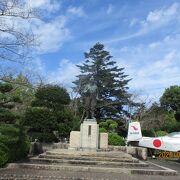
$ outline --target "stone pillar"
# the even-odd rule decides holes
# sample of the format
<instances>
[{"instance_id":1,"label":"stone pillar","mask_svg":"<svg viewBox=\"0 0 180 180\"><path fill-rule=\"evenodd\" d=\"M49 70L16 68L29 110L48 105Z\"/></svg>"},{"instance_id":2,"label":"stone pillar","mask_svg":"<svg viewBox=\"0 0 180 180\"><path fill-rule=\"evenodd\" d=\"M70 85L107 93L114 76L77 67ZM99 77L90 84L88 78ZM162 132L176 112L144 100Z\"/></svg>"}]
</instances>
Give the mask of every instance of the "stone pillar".
<instances>
[{"instance_id":1,"label":"stone pillar","mask_svg":"<svg viewBox=\"0 0 180 180\"><path fill-rule=\"evenodd\" d=\"M98 149L99 131L99 126L96 121L89 119L88 119L82 123L80 129L80 137L81 135L80 148L83 150L96 150Z\"/></svg>"},{"instance_id":2,"label":"stone pillar","mask_svg":"<svg viewBox=\"0 0 180 180\"><path fill-rule=\"evenodd\" d=\"M71 131L70 136L69 149L79 149L80 145L80 131Z\"/></svg>"},{"instance_id":3,"label":"stone pillar","mask_svg":"<svg viewBox=\"0 0 180 180\"><path fill-rule=\"evenodd\" d=\"M100 143L99 148L102 149L108 149L108 133L100 133L100 135L99 142L100 140L99 145Z\"/></svg>"}]
</instances>

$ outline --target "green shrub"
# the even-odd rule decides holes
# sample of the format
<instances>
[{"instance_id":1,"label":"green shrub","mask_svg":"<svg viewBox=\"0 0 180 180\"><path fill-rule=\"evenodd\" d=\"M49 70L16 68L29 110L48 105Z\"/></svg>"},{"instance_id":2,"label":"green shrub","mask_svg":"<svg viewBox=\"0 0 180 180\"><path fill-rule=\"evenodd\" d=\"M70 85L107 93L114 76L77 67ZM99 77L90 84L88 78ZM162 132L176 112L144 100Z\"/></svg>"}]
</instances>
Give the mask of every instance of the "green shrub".
<instances>
[{"instance_id":1,"label":"green shrub","mask_svg":"<svg viewBox=\"0 0 180 180\"><path fill-rule=\"evenodd\" d=\"M9 123L15 123L16 122L16 118L18 118L18 116L16 114L9 111L5 109L0 109L0 122Z\"/></svg>"},{"instance_id":2,"label":"green shrub","mask_svg":"<svg viewBox=\"0 0 180 180\"><path fill-rule=\"evenodd\" d=\"M108 129L108 124L105 120L105 122L100 122L99 124L100 128Z\"/></svg>"},{"instance_id":3,"label":"green shrub","mask_svg":"<svg viewBox=\"0 0 180 180\"><path fill-rule=\"evenodd\" d=\"M147 129L142 129L142 135L145 136L150 137L154 137L155 135L154 129L153 131L152 129L146 130Z\"/></svg>"},{"instance_id":4,"label":"green shrub","mask_svg":"<svg viewBox=\"0 0 180 180\"><path fill-rule=\"evenodd\" d=\"M24 125L28 126L32 129L34 129L31 131L40 132L45 132L49 133L53 131L53 130L57 130L57 119L54 113L47 108L41 107L34 107L32 108L27 109L25 114Z\"/></svg>"},{"instance_id":5,"label":"green shrub","mask_svg":"<svg viewBox=\"0 0 180 180\"><path fill-rule=\"evenodd\" d=\"M115 132L116 128L117 130L118 124L116 121L109 119L105 121L99 123L100 128L102 128L106 130L106 132Z\"/></svg>"},{"instance_id":6,"label":"green shrub","mask_svg":"<svg viewBox=\"0 0 180 180\"><path fill-rule=\"evenodd\" d=\"M2 167L8 162L8 158L9 156L7 152L1 150L1 147L0 150L0 167Z\"/></svg>"},{"instance_id":7,"label":"green shrub","mask_svg":"<svg viewBox=\"0 0 180 180\"><path fill-rule=\"evenodd\" d=\"M99 132L102 133L106 133L108 131L104 128L99 128Z\"/></svg>"},{"instance_id":8,"label":"green shrub","mask_svg":"<svg viewBox=\"0 0 180 180\"><path fill-rule=\"evenodd\" d=\"M178 124L175 118L175 114L171 112L166 112L165 119L164 118L164 123L160 129L163 131L169 132L178 131L179 131L177 127L177 123Z\"/></svg>"},{"instance_id":9,"label":"green shrub","mask_svg":"<svg viewBox=\"0 0 180 180\"><path fill-rule=\"evenodd\" d=\"M166 131L163 131L159 130L161 131L156 131L155 135L156 133L156 137L164 136L168 134Z\"/></svg>"},{"instance_id":10,"label":"green shrub","mask_svg":"<svg viewBox=\"0 0 180 180\"><path fill-rule=\"evenodd\" d=\"M68 137L71 131L74 130L78 129L80 125L80 121L79 119L74 117L73 113L70 110L66 109L62 110L64 111L57 111L55 115L57 119L58 127L57 125L58 129L58 130L60 137Z\"/></svg>"},{"instance_id":11,"label":"green shrub","mask_svg":"<svg viewBox=\"0 0 180 180\"><path fill-rule=\"evenodd\" d=\"M124 146L125 145L125 141L123 137L120 136L116 133L109 133L108 136L108 143L109 145L120 146Z\"/></svg>"},{"instance_id":12,"label":"green shrub","mask_svg":"<svg viewBox=\"0 0 180 180\"><path fill-rule=\"evenodd\" d=\"M9 158L9 149L2 143L0 143L0 167L2 167L8 162Z\"/></svg>"},{"instance_id":13,"label":"green shrub","mask_svg":"<svg viewBox=\"0 0 180 180\"><path fill-rule=\"evenodd\" d=\"M1 132L0 139L0 143L2 143L6 146L8 147L9 151L9 160L10 162L21 159L26 157L29 151L30 143L26 134L26 133L22 127L19 127L16 125L1 124L0 127L0 134Z\"/></svg>"}]
</instances>

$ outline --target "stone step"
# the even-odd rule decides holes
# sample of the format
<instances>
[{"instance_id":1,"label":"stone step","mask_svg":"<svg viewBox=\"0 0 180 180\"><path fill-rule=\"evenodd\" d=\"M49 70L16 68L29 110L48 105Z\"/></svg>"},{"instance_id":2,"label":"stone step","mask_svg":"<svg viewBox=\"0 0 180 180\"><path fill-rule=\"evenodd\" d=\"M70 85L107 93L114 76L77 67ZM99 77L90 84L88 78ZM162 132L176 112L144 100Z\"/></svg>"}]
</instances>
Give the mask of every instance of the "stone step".
<instances>
[{"instance_id":1,"label":"stone step","mask_svg":"<svg viewBox=\"0 0 180 180\"><path fill-rule=\"evenodd\" d=\"M133 169L127 168L119 168L101 167L97 166L97 167L88 166L84 166L60 165L53 165L37 164L19 163L12 163L8 165L8 168L23 168L41 170L61 170L65 171L82 172L88 172L111 173L122 173L133 174L137 174L156 175L173 176L177 175L177 172L173 170L166 168L161 167L161 168L157 166L158 167L144 168L131 168Z\"/></svg>"},{"instance_id":2,"label":"stone step","mask_svg":"<svg viewBox=\"0 0 180 180\"><path fill-rule=\"evenodd\" d=\"M100 157L117 158L121 158L132 159L132 156L129 154L125 153L121 151L114 151L104 152L88 151L80 151L70 150L66 150L56 149L58 150L47 151L46 154L49 155L59 155L68 156L72 156L77 157L75 156L88 157Z\"/></svg>"},{"instance_id":3,"label":"stone step","mask_svg":"<svg viewBox=\"0 0 180 180\"><path fill-rule=\"evenodd\" d=\"M132 158L122 157L115 157L117 158L109 157L95 157L89 156L91 157L86 156L70 155L62 155L58 154L60 155L48 154L49 153L45 154L41 154L40 153L39 158L56 159L60 159L75 160L81 160L96 161L102 161L117 162L131 162L138 163L139 161L138 159L131 157Z\"/></svg>"},{"instance_id":4,"label":"stone step","mask_svg":"<svg viewBox=\"0 0 180 180\"><path fill-rule=\"evenodd\" d=\"M55 164L65 164L82 165L89 165L93 166L110 167L147 167L148 165L147 163L141 162L121 162L123 161L119 162L105 161L96 161L90 160L92 161L86 160L75 160L69 159L71 160L67 159L54 159L42 158L38 158L34 157L36 158L30 158L30 162L37 163L41 163L46 164L44 163Z\"/></svg>"}]
</instances>

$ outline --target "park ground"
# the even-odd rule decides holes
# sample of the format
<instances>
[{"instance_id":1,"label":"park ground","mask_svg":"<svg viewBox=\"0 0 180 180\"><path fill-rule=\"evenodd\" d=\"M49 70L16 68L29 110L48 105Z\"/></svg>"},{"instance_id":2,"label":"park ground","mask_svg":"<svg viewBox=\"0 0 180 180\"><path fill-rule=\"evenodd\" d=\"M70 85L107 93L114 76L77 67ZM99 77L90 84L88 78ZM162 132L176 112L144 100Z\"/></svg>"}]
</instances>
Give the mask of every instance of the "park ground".
<instances>
[{"instance_id":1,"label":"park ground","mask_svg":"<svg viewBox=\"0 0 180 180\"><path fill-rule=\"evenodd\" d=\"M0 179L6 180L9 179L14 179L19 180L23 179L23 180L27 179L31 180L31 179L35 180L39 180L58 179L56 180L63 179L86 180L93 180L97 179L102 180L113 180L117 179L124 180L179 180L180 178L180 163L170 160L159 160L155 159L157 160L147 160L150 162L155 163L161 166L167 167L177 171L178 172L177 176L164 176L144 175L131 174L123 173L104 173L84 172L79 172L65 171L43 170L33 169L15 168L7 169L9 168L0 169Z\"/></svg>"}]
</instances>

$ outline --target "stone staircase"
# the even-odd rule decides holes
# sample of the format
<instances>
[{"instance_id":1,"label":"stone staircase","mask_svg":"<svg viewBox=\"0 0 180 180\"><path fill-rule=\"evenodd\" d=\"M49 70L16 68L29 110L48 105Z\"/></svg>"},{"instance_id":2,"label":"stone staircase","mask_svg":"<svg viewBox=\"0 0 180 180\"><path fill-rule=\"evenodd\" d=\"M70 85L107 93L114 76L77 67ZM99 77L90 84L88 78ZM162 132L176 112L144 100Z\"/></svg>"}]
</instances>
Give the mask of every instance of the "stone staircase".
<instances>
[{"instance_id":1,"label":"stone staircase","mask_svg":"<svg viewBox=\"0 0 180 180\"><path fill-rule=\"evenodd\" d=\"M29 162L23 163L9 164L8 168L19 168L45 170L57 171L57 170L77 172L82 172L105 173L120 173L135 174L158 175L171 175L173 176L177 174L177 172L173 170L151 163L144 162L137 159L126 153L117 151L104 152L82 151L65 150L56 149L39 155L40 156L30 158Z\"/></svg>"}]
</instances>

